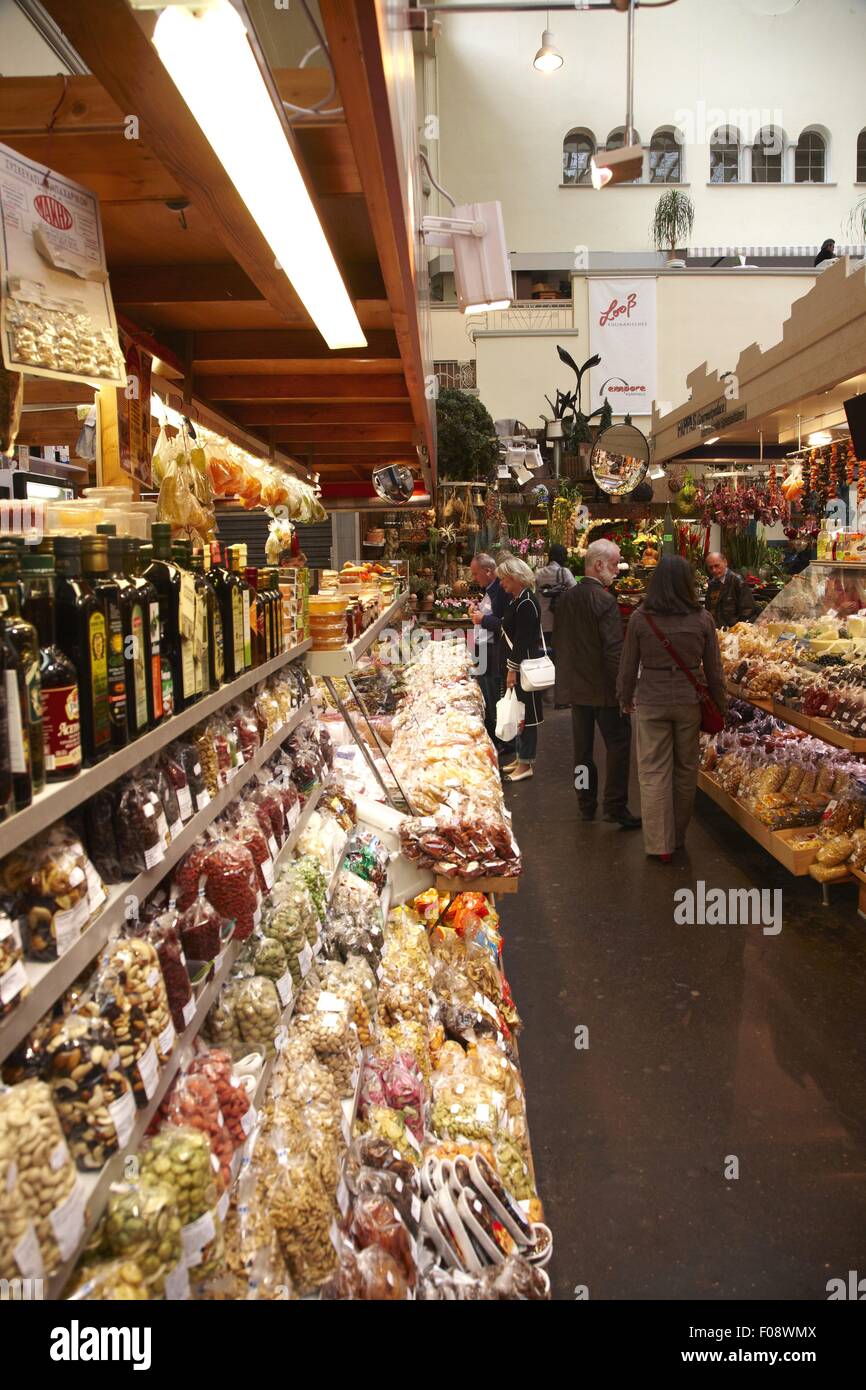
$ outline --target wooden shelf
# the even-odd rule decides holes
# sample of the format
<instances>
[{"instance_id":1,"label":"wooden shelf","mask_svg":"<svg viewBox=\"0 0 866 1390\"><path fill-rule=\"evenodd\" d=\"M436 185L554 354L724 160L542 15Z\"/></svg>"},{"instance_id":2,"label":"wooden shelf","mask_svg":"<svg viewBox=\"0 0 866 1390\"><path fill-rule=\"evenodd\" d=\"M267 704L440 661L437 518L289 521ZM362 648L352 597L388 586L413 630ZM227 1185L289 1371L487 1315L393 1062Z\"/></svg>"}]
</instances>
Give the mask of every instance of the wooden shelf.
<instances>
[{"instance_id":1,"label":"wooden shelf","mask_svg":"<svg viewBox=\"0 0 866 1390\"><path fill-rule=\"evenodd\" d=\"M819 739L836 747L855 753L866 753L866 738L853 737L836 728L826 720L811 717L789 707L774 699L773 704L773 713L779 718L801 729Z\"/></svg>"},{"instance_id":2,"label":"wooden shelf","mask_svg":"<svg viewBox=\"0 0 866 1390\"><path fill-rule=\"evenodd\" d=\"M698 787L718 805L759 844L794 876L805 876L815 857L815 851L794 850L792 841L806 836L809 826L777 831L770 830L742 804L723 790L719 783L701 769L698 774Z\"/></svg>"}]
</instances>

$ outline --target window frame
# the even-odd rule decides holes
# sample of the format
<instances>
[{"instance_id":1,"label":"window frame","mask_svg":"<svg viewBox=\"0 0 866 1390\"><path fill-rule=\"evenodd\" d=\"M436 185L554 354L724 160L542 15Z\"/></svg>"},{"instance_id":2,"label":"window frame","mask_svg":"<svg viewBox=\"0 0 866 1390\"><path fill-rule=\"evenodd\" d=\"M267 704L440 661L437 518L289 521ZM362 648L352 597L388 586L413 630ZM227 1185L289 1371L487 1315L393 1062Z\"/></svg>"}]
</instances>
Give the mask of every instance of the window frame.
<instances>
[{"instance_id":1,"label":"window frame","mask_svg":"<svg viewBox=\"0 0 866 1390\"><path fill-rule=\"evenodd\" d=\"M807 127L801 132L793 151L793 182L799 184L826 184L828 180L828 141L823 132L812 127ZM801 147L805 141L818 142L820 149L821 177L817 178L811 177L813 160L816 152L814 146L805 152L809 177L803 178L799 177L799 163L801 156Z\"/></svg>"},{"instance_id":2,"label":"window frame","mask_svg":"<svg viewBox=\"0 0 866 1390\"><path fill-rule=\"evenodd\" d=\"M683 142L677 138L678 132L675 127L660 127L652 134L649 145L647 164L647 182L651 184L663 185L668 184L681 184L685 182L683 151ZM662 152L662 158L673 152L676 156L676 164L675 177L666 176L659 178L654 176L656 172L653 166L654 155L661 153L654 148L657 141L669 142L673 147L672 151L666 149Z\"/></svg>"},{"instance_id":3,"label":"window frame","mask_svg":"<svg viewBox=\"0 0 866 1390\"><path fill-rule=\"evenodd\" d=\"M785 158L788 145L784 130L780 127L768 126L760 129L751 143L751 160L750 183L768 186L785 183ZM756 170L762 160L766 171L770 159L774 162L772 167L775 169L778 160L778 178L756 177ZM777 141L782 145L778 153L766 153L772 144L774 147ZM765 132L773 132L772 142L762 140Z\"/></svg>"},{"instance_id":4,"label":"window frame","mask_svg":"<svg viewBox=\"0 0 866 1390\"><path fill-rule=\"evenodd\" d=\"M590 162L597 152L598 146L593 132L583 127L575 127L568 131L562 142L562 184L569 186L579 186L591 183L591 171ZM565 163L566 159L567 145L571 139L577 144L580 140L589 147L585 166L579 173L577 177L568 177Z\"/></svg>"},{"instance_id":5,"label":"window frame","mask_svg":"<svg viewBox=\"0 0 866 1390\"><path fill-rule=\"evenodd\" d=\"M740 184L743 180L743 145L738 128L731 126L720 126L713 133L710 140L710 154L709 183L713 186L724 186L728 184ZM720 152L722 157L722 170L725 171L725 158L733 153L735 178L713 179L713 156L716 151Z\"/></svg>"}]
</instances>

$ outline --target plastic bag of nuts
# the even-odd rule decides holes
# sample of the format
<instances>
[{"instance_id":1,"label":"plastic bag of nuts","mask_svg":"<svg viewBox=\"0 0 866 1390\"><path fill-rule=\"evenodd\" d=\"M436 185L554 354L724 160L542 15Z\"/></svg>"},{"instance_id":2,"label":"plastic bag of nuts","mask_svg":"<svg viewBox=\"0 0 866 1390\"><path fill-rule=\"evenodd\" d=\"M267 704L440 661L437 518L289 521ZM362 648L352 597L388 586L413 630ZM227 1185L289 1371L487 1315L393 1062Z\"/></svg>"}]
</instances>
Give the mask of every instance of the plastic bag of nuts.
<instances>
[{"instance_id":1,"label":"plastic bag of nuts","mask_svg":"<svg viewBox=\"0 0 866 1390\"><path fill-rule=\"evenodd\" d=\"M204 1278L220 1269L223 1261L222 1231L217 1206L220 1194L219 1164L214 1171L210 1143L206 1135L196 1128L167 1126L157 1133L142 1151L140 1157L142 1180L166 1185L173 1192L182 1226L183 1251L192 1278Z\"/></svg>"},{"instance_id":2,"label":"plastic bag of nuts","mask_svg":"<svg viewBox=\"0 0 866 1390\"><path fill-rule=\"evenodd\" d=\"M155 1093L158 1082L159 1068L156 1048L151 1038L146 1016L140 1005L132 1002L126 990L126 976L104 962L96 977L75 1007L80 1015L102 1020L110 1026L119 1058L120 1066L128 1081L137 1106L143 1109L149 1102Z\"/></svg>"},{"instance_id":3,"label":"plastic bag of nuts","mask_svg":"<svg viewBox=\"0 0 866 1390\"><path fill-rule=\"evenodd\" d=\"M28 1214L34 1223L46 1274L51 1274L78 1244L84 1230L84 1203L74 1164L47 1083L34 1079L23 1082L0 1095L0 1133L6 1136L17 1166L18 1188Z\"/></svg>"},{"instance_id":4,"label":"plastic bag of nuts","mask_svg":"<svg viewBox=\"0 0 866 1390\"><path fill-rule=\"evenodd\" d=\"M241 1031L240 1020L236 1010L237 996L242 981L230 978L222 987L207 1016L204 1027L204 1035L214 1045L225 1049L235 1058L241 1057L247 1049Z\"/></svg>"},{"instance_id":5,"label":"plastic bag of nuts","mask_svg":"<svg viewBox=\"0 0 866 1390\"><path fill-rule=\"evenodd\" d=\"M101 1168L107 1159L126 1144L132 1132L135 1118L135 1102L127 1080L119 1065L119 1058L110 1027L102 1020L71 1013L57 1024L45 1046L47 1076L54 1104L73 1156L79 1168L89 1170Z\"/></svg>"},{"instance_id":6,"label":"plastic bag of nuts","mask_svg":"<svg viewBox=\"0 0 866 1390\"><path fill-rule=\"evenodd\" d=\"M149 1180L145 1181L126 1181L112 1185L106 1208L103 1230L103 1242L112 1255L125 1260L134 1260L140 1269L151 1296L156 1297L172 1296L171 1281L183 1259L181 1221L172 1187Z\"/></svg>"},{"instance_id":7,"label":"plastic bag of nuts","mask_svg":"<svg viewBox=\"0 0 866 1390\"><path fill-rule=\"evenodd\" d=\"M105 958L109 966L121 974L128 999L143 1010L151 1036L155 1044L159 1062L164 1065L171 1055L177 1040L156 948L142 937L130 935L119 939L109 945Z\"/></svg>"},{"instance_id":8,"label":"plastic bag of nuts","mask_svg":"<svg viewBox=\"0 0 866 1390\"><path fill-rule=\"evenodd\" d=\"M157 918L147 929L147 938L156 950L165 986L170 1012L176 1033L182 1034L188 1026L195 1014L195 998L193 994L183 945L173 913L167 912Z\"/></svg>"},{"instance_id":9,"label":"plastic bag of nuts","mask_svg":"<svg viewBox=\"0 0 866 1390\"><path fill-rule=\"evenodd\" d=\"M11 1279L23 1276L27 1278L41 1278L45 1272L37 1234L19 1184L16 1151L16 1138L3 1122L2 1110L0 1110L0 1279Z\"/></svg>"},{"instance_id":10,"label":"plastic bag of nuts","mask_svg":"<svg viewBox=\"0 0 866 1390\"><path fill-rule=\"evenodd\" d=\"M149 1301L151 1295L140 1266L136 1261L116 1259L82 1267L72 1290L67 1295L68 1301Z\"/></svg>"},{"instance_id":11,"label":"plastic bag of nuts","mask_svg":"<svg viewBox=\"0 0 866 1390\"><path fill-rule=\"evenodd\" d=\"M220 768L213 732L209 724L196 726L192 735L197 754L197 761L200 768L200 775L209 798L215 797L221 787Z\"/></svg>"},{"instance_id":12,"label":"plastic bag of nuts","mask_svg":"<svg viewBox=\"0 0 866 1390\"><path fill-rule=\"evenodd\" d=\"M9 899L0 901L0 1020L8 1015L31 991L23 963L23 947L17 918L10 915L13 908Z\"/></svg>"},{"instance_id":13,"label":"plastic bag of nuts","mask_svg":"<svg viewBox=\"0 0 866 1390\"><path fill-rule=\"evenodd\" d=\"M29 959L44 962L56 960L77 941L91 920L87 873L88 862L80 841L61 823L8 857L0 867L0 886L20 902L25 949Z\"/></svg>"},{"instance_id":14,"label":"plastic bag of nuts","mask_svg":"<svg viewBox=\"0 0 866 1390\"><path fill-rule=\"evenodd\" d=\"M329 1235L334 1209L321 1181L313 1155L283 1129L275 1129L271 1137L271 1151L266 1170L270 1216L276 1232L282 1254L297 1292L302 1296L316 1291L336 1266L337 1256Z\"/></svg>"},{"instance_id":15,"label":"plastic bag of nuts","mask_svg":"<svg viewBox=\"0 0 866 1390\"><path fill-rule=\"evenodd\" d=\"M276 1036L283 1010L279 994L273 981L264 976L254 976L239 982L235 1006L241 1033L246 1044L262 1048L266 1056L273 1055Z\"/></svg>"},{"instance_id":16,"label":"plastic bag of nuts","mask_svg":"<svg viewBox=\"0 0 866 1390\"><path fill-rule=\"evenodd\" d=\"M168 756L172 763L176 763L185 775L191 806L190 815L205 808L211 799L203 767L200 760L200 749L194 739L186 739L170 745ZM173 777L184 821L188 818L184 810L185 804L177 780Z\"/></svg>"},{"instance_id":17,"label":"plastic bag of nuts","mask_svg":"<svg viewBox=\"0 0 866 1390\"><path fill-rule=\"evenodd\" d=\"M132 777L120 783L117 791L115 807L115 826L117 845L124 876L133 878L160 863L164 857L166 845L165 835L160 824L161 804L145 779Z\"/></svg>"},{"instance_id":18,"label":"plastic bag of nuts","mask_svg":"<svg viewBox=\"0 0 866 1390\"><path fill-rule=\"evenodd\" d=\"M216 1093L227 1133L234 1147L240 1147L249 1135L255 1122L255 1112L252 1108L249 1095L233 1071L231 1055L223 1049L211 1048L193 1058L189 1070L190 1075L202 1075L212 1084Z\"/></svg>"},{"instance_id":19,"label":"plastic bag of nuts","mask_svg":"<svg viewBox=\"0 0 866 1390\"><path fill-rule=\"evenodd\" d=\"M189 1126L206 1134L210 1142L211 1150L219 1165L223 1191L228 1191L232 1182L231 1165L233 1153L233 1142L224 1123L219 1096L213 1082L204 1074L187 1072L178 1078L164 1104L163 1109L167 1123L179 1127Z\"/></svg>"},{"instance_id":20,"label":"plastic bag of nuts","mask_svg":"<svg viewBox=\"0 0 866 1390\"><path fill-rule=\"evenodd\" d=\"M203 962L215 960L231 938L233 931L233 923L220 915L208 900L205 894L206 879L202 876L200 889L191 905L184 910L177 919L177 926L185 954L190 961Z\"/></svg>"}]
</instances>

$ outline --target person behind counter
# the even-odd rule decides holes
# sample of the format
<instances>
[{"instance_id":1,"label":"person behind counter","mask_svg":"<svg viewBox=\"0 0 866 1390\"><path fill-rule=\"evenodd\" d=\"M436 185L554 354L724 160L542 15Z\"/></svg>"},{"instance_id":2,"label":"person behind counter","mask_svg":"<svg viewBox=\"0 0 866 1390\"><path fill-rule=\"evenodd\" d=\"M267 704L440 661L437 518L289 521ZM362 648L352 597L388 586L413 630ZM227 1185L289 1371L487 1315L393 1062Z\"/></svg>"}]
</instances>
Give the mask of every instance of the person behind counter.
<instances>
[{"instance_id":1,"label":"person behind counter","mask_svg":"<svg viewBox=\"0 0 866 1390\"><path fill-rule=\"evenodd\" d=\"M705 603L718 628L729 628L742 621L750 621L755 615L757 606L749 585L734 571L730 570L725 556L718 551L707 555L706 567L710 577Z\"/></svg>"}]
</instances>

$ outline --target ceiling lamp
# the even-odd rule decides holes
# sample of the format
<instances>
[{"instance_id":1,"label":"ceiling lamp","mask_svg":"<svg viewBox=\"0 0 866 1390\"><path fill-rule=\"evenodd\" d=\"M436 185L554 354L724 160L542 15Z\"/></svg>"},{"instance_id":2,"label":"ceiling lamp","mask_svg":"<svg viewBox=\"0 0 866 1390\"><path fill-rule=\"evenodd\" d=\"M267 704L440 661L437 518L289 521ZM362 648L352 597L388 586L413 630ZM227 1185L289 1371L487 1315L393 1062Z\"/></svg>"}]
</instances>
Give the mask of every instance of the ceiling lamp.
<instances>
[{"instance_id":1,"label":"ceiling lamp","mask_svg":"<svg viewBox=\"0 0 866 1390\"><path fill-rule=\"evenodd\" d=\"M174 4L161 12L152 39L162 62L314 323L330 349L366 346L366 340L320 222L286 132L253 53L243 20L228 0L219 0L196 12Z\"/></svg>"},{"instance_id":2,"label":"ceiling lamp","mask_svg":"<svg viewBox=\"0 0 866 1390\"><path fill-rule=\"evenodd\" d=\"M820 430L809 434L807 441L808 446L813 447L817 447L831 444L833 441L833 433L829 430Z\"/></svg>"},{"instance_id":3,"label":"ceiling lamp","mask_svg":"<svg viewBox=\"0 0 866 1390\"><path fill-rule=\"evenodd\" d=\"M564 59L555 42L554 36L548 27L543 30L541 46L537 52L533 61L533 65L536 70L547 73L555 71L563 66ZM549 11L546 21L549 25Z\"/></svg>"}]
</instances>

